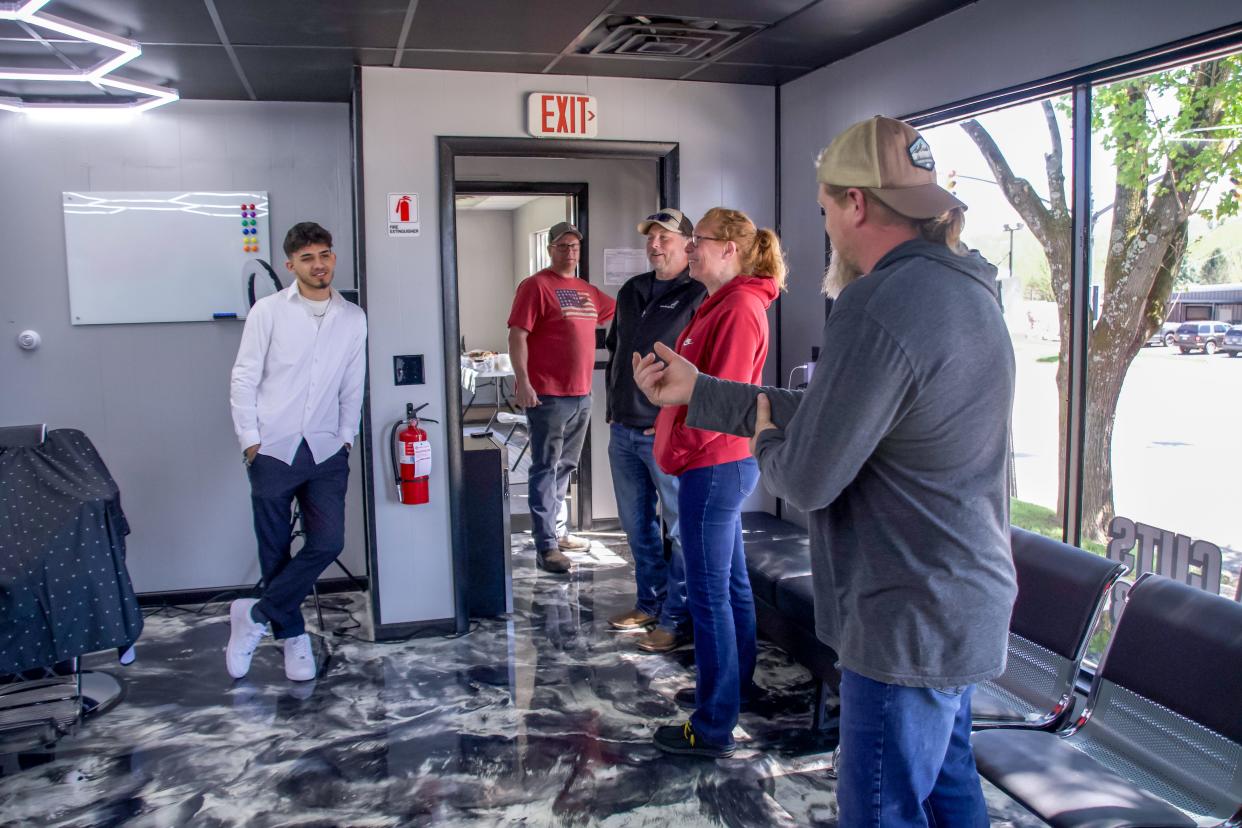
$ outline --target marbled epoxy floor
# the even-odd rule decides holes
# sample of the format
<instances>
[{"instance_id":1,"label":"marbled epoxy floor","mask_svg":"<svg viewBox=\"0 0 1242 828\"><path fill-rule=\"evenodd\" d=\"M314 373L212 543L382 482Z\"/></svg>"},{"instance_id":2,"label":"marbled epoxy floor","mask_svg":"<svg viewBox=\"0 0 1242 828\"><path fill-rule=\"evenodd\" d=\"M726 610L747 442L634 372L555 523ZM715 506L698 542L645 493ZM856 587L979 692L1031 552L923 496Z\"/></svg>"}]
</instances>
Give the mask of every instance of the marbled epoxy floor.
<instances>
[{"instance_id":1,"label":"marbled epoxy floor","mask_svg":"<svg viewBox=\"0 0 1242 828\"><path fill-rule=\"evenodd\" d=\"M762 644L757 680L772 696L762 713L743 714L737 735L742 747L733 759L713 761L663 756L648 741L654 725L684 720L671 695L693 681L691 648L666 655L641 654L632 635L609 631L606 618L630 606L634 589L627 549L617 536L597 535L570 578L535 571L531 549L515 545L515 611L510 619L481 620L463 637L374 644L331 634L352 622L344 610L326 611L328 659L318 681L295 685L284 678L279 647L265 642L247 679L234 683L224 671L222 649L228 636L227 605L212 605L201 616L168 611L151 616L131 668L99 663L124 679L127 693L121 704L43 753L0 757L0 824L7 826L425 826L834 826L836 808L828 753L817 751L806 735L813 692L808 673L775 648ZM995 826L1035 826L1043 824L985 784ZM329 598L363 616L361 596Z\"/></svg>"}]
</instances>

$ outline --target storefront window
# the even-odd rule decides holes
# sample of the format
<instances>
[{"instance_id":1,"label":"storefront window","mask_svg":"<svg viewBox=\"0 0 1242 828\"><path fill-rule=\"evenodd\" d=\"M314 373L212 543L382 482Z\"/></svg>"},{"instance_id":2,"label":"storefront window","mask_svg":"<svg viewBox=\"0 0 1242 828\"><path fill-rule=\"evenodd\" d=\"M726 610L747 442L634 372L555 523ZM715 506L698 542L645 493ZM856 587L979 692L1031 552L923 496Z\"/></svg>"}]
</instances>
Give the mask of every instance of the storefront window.
<instances>
[{"instance_id":1,"label":"storefront window","mask_svg":"<svg viewBox=\"0 0 1242 828\"><path fill-rule=\"evenodd\" d=\"M1235 480L1242 453L1242 327L1229 336L1232 323L1242 323L1242 218L1237 214L1242 193L1242 59L1234 55L1093 88L1091 274L1091 325L1084 458L1083 544L1107 544L1108 555L1130 565L1129 581L1146 570L1160 573L1235 598L1242 559L1242 529ZM1116 602L1088 657L1099 656L1121 604Z\"/></svg>"},{"instance_id":2,"label":"storefront window","mask_svg":"<svg viewBox=\"0 0 1242 828\"><path fill-rule=\"evenodd\" d=\"M1065 96L1017 106L922 131L932 147L941 183L969 205L964 241L997 266L999 295L1015 352L1016 380L1012 435L1011 487L1013 524L1059 539L1062 535L1062 520L1058 513L1066 404L1060 381L1062 344L1067 335L1070 233L1071 141L1068 123L1069 97Z\"/></svg>"}]
</instances>

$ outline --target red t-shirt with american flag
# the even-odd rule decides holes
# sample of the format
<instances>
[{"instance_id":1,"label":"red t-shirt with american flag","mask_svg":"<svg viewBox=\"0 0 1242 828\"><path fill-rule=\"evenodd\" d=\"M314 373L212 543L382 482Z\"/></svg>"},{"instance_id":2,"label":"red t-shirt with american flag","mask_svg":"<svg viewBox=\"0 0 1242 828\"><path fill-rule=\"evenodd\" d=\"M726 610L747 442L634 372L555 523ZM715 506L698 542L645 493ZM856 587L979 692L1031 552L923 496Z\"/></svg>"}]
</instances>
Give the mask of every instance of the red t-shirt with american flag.
<instances>
[{"instance_id":1,"label":"red t-shirt with american flag","mask_svg":"<svg viewBox=\"0 0 1242 828\"><path fill-rule=\"evenodd\" d=\"M544 269L519 283L507 325L528 330L528 375L536 394L552 396L582 396L590 393L595 357L595 329L611 320L615 312L615 301L589 283L576 277L561 277L550 269Z\"/></svg>"}]
</instances>

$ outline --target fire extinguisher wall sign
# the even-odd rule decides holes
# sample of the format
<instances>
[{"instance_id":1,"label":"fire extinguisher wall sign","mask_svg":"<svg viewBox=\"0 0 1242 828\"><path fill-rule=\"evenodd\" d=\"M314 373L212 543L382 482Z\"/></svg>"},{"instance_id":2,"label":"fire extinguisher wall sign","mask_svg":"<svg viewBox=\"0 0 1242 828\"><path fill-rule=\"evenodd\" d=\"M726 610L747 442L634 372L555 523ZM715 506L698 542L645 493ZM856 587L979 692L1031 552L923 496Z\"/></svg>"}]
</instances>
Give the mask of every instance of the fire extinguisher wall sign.
<instances>
[{"instance_id":1,"label":"fire extinguisher wall sign","mask_svg":"<svg viewBox=\"0 0 1242 828\"><path fill-rule=\"evenodd\" d=\"M418 193L389 193L387 216L389 237L410 238L417 237L421 234L418 210Z\"/></svg>"}]
</instances>

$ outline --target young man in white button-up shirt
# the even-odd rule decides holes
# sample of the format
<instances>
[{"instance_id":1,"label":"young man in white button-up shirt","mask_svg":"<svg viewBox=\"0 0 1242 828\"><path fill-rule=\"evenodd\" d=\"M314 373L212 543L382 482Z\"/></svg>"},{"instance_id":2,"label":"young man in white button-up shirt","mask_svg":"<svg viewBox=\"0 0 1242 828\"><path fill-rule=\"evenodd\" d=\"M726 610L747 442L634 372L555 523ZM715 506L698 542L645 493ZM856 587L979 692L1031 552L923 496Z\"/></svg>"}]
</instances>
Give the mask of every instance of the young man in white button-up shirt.
<instances>
[{"instance_id":1,"label":"young man in white button-up shirt","mask_svg":"<svg viewBox=\"0 0 1242 828\"><path fill-rule=\"evenodd\" d=\"M314 679L316 666L300 607L319 576L342 551L349 452L358 430L364 388L366 327L365 314L331 288L336 260L330 233L314 222L302 222L291 228L285 239L286 266L296 279L288 288L258 301L248 315L231 377L231 412L249 477L259 558L265 587L259 599L236 599L230 608L231 633L226 652L227 671L235 679L247 674L252 656L268 628L284 643L285 673L293 681ZM305 544L296 556L291 556L291 504L296 496L301 510Z\"/></svg>"}]
</instances>

